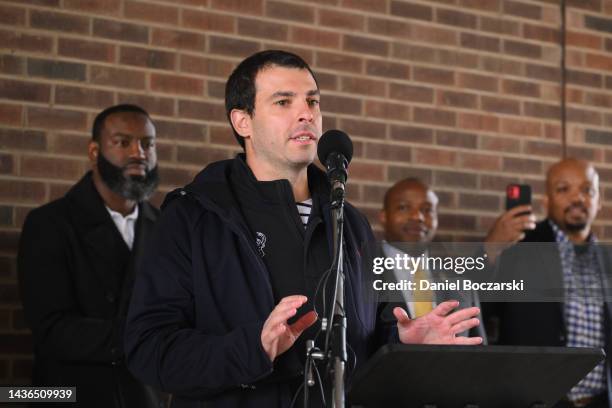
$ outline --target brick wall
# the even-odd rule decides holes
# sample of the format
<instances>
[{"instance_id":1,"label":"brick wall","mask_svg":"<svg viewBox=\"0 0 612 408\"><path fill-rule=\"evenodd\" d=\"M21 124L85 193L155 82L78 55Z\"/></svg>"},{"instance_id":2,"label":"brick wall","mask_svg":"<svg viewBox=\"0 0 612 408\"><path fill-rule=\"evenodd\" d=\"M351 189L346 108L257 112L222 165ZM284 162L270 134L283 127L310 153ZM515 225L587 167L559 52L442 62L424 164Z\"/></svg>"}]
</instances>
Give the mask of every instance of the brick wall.
<instances>
[{"instance_id":1,"label":"brick wall","mask_svg":"<svg viewBox=\"0 0 612 408\"><path fill-rule=\"evenodd\" d=\"M282 48L298 52L316 69L323 92L324 127L345 129L354 140L357 155L351 166L350 196L374 222L383 192L393 181L405 176L419 176L433 185L441 197L440 236L452 239L475 239L482 236L503 205L503 189L508 182L530 182L538 199L542 194L544 168L562 156L561 105L561 14L558 0L465 0L409 1L393 0L162 0L152 1L112 0L1 0L0 5L0 383L27 383L30 369L30 336L24 324L16 287L15 256L21 223L29 210L63 194L88 168L86 157L89 127L95 112L118 101L140 103L154 115L159 137L158 147L163 184L157 202L169 188L186 183L207 162L231 157L238 151L225 120L222 103L224 82L234 65L244 56L265 48ZM567 152L595 162L602 176L604 200L612 196L612 0L567 0ZM596 229L601 237L612 238L612 204L605 203Z\"/></svg>"}]
</instances>

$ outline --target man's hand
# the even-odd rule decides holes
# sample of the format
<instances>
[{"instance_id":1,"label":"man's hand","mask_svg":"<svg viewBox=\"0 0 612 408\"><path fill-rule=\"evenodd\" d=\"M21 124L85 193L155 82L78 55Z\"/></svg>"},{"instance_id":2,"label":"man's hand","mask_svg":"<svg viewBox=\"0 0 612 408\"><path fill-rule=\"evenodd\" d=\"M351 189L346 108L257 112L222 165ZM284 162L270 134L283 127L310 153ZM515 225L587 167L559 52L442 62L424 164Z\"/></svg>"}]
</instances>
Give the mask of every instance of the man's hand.
<instances>
[{"instance_id":1,"label":"man's hand","mask_svg":"<svg viewBox=\"0 0 612 408\"><path fill-rule=\"evenodd\" d=\"M530 205L522 205L513 208L507 211L499 217L489 231L485 241L485 250L487 254L489 263L493 264L501 252L508 247L521 240L525 237L525 230L531 230L535 229L535 218ZM518 214L529 212L529 214L518 215Z\"/></svg>"},{"instance_id":2,"label":"man's hand","mask_svg":"<svg viewBox=\"0 0 612 408\"><path fill-rule=\"evenodd\" d=\"M475 318L480 312L479 308L475 307L466 308L452 313L449 313L459 305L459 301L447 301L440 304L430 312L416 319L410 319L406 311L399 307L393 308L393 314L398 320L397 324L400 341L405 344L437 344L460 345L477 345L482 343L482 337L467 337L457 336L457 334L470 329L479 325L479 319Z\"/></svg>"},{"instance_id":3,"label":"man's hand","mask_svg":"<svg viewBox=\"0 0 612 408\"><path fill-rule=\"evenodd\" d=\"M276 357L288 350L295 342L300 335L317 320L317 314L313 310L307 313L291 325L287 325L287 320L294 316L299 308L307 301L307 297L300 295L294 295L283 298L270 314L264 324L261 335L261 340L263 348L272 362L274 361Z\"/></svg>"}]
</instances>

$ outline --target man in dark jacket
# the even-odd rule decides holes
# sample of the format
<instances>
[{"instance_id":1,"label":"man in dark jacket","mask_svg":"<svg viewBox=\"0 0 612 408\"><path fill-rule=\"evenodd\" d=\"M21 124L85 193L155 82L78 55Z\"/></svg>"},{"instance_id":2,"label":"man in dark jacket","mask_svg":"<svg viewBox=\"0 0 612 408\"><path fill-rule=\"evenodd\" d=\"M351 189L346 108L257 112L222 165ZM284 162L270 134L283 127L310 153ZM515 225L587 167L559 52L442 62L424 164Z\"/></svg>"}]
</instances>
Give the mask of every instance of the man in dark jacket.
<instances>
[{"instance_id":1,"label":"man in dark jacket","mask_svg":"<svg viewBox=\"0 0 612 408\"><path fill-rule=\"evenodd\" d=\"M495 304L492 313L498 315L500 321L499 344L511 345L590 347L604 348L608 357L569 392L565 401L559 402L555 407L611 407L610 366L610 318L612 314L612 298L610 273L612 265L609 251L597 245L591 227L601 206L598 175L592 165L581 160L569 158L554 164L547 173L544 206L547 211L547 218L533 227L516 220L512 214L499 217L488 237L488 242L501 242L502 238L519 233L524 235L520 244L503 251L498 260L497 269L499 276L520 275L533 282L535 276L550 289L547 293L555 298L543 299L540 303L522 302ZM526 233L522 231L521 224L528 229ZM557 299L562 302L549 301Z\"/></svg>"},{"instance_id":2,"label":"man in dark jacket","mask_svg":"<svg viewBox=\"0 0 612 408\"><path fill-rule=\"evenodd\" d=\"M236 137L247 153L234 159L210 164L190 184L166 197L163 214L134 290L126 331L126 347L129 368L142 380L173 393L177 407L288 407L299 389L306 350L304 339L315 338L320 327L317 319L324 306L322 294L329 299L331 284L316 288L323 274L331 266L331 218L328 183L324 174L313 163L322 126L318 85L308 65L298 56L282 51L263 51L241 61L226 84L226 111ZM378 316L379 307L362 263L366 244L373 239L367 220L352 205L346 204L344 220L346 292L345 311L348 321L349 371L362 362L389 336ZM477 307L450 313L457 303L446 301L421 319L411 320L400 307L392 311L398 320L396 336L403 342L423 342L461 344L478 344L482 339L459 338L454 335L477 324ZM320 406L320 394L312 392L311 402Z\"/></svg>"},{"instance_id":3,"label":"man in dark jacket","mask_svg":"<svg viewBox=\"0 0 612 408\"><path fill-rule=\"evenodd\" d=\"M124 364L123 345L123 329L136 266L141 258L147 237L151 233L159 211L145 201L154 191L158 183L155 137L155 128L146 111L134 105L118 105L101 112L95 119L88 153L92 169L61 198L30 212L24 224L18 253L18 272L25 317L33 333L35 357L33 379L34 386L76 386L77 404L69 403L69 407L159 407L155 393L132 376Z\"/></svg>"}]
</instances>

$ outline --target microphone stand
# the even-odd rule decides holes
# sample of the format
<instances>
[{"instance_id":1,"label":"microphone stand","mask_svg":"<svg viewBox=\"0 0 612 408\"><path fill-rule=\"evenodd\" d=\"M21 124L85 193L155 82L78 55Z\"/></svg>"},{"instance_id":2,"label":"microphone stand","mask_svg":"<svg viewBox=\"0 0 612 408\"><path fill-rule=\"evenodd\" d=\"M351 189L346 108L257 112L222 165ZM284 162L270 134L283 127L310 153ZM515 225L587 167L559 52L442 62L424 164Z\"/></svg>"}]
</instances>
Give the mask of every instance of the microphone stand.
<instances>
[{"instance_id":1,"label":"microphone stand","mask_svg":"<svg viewBox=\"0 0 612 408\"><path fill-rule=\"evenodd\" d=\"M345 296L344 281L345 277L343 256L344 252L344 237L343 233L345 192L346 170L348 163L340 154L338 159L343 163L340 180L334 178L330 197L332 218L333 259L331 270L335 272L335 279L334 294L329 316L322 319L322 331L326 331L324 351L321 351L314 346L314 341L308 340L307 345L305 372L306 382L304 392L304 408L308 407L309 399L308 387L312 387L315 383L312 372L312 368L315 360L327 360L328 365L332 362L333 382L331 408L345 408L345 370L347 359L347 348L346 337L347 321L344 306Z\"/></svg>"},{"instance_id":2,"label":"microphone stand","mask_svg":"<svg viewBox=\"0 0 612 408\"><path fill-rule=\"evenodd\" d=\"M345 367L347 360L347 352L346 337L347 321L344 307L345 295L344 283L345 277L343 268L344 240L343 232L345 191L343 182L336 181L332 187L331 199L334 257L336 263L332 266L335 270L335 291L332 303L332 309L330 313L331 330L328 331L326 339L326 348L330 353L330 357L333 362L333 371L332 408L345 408ZM331 349L328 341L331 336Z\"/></svg>"}]
</instances>

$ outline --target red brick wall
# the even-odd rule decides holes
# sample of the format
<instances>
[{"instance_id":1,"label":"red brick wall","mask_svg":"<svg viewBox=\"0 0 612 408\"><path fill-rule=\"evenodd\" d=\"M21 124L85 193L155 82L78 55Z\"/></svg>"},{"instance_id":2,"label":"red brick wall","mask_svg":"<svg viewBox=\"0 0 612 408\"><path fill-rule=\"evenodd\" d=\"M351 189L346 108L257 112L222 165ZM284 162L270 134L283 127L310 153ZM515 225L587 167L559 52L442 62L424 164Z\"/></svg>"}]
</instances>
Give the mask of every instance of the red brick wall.
<instances>
[{"instance_id":1,"label":"red brick wall","mask_svg":"<svg viewBox=\"0 0 612 408\"><path fill-rule=\"evenodd\" d=\"M269 47L291 49L306 58L317 72L323 92L324 126L346 130L355 141L356 157L351 166L350 196L370 217L373 223L385 188L402 176L419 176L433 185L441 197L440 236L455 239L480 238L503 206L502 192L506 183L520 181L532 184L539 199L545 168L562 155L560 94L561 17L559 1L467 0L303 0L150 0L1 0L0 5L0 383L27 383L30 364L30 337L24 325L16 287L15 256L21 223L30 209L59 196L87 170L86 151L90 122L98 110L117 102L136 102L150 111L156 119L163 183L159 197L170 188L186 183L207 162L232 157L238 150L226 123L222 103L224 81L234 65L247 54ZM612 195L612 0L567 0L567 139L569 154L595 161L602 177L604 200ZM612 239L612 205L605 202L597 230L601 236Z\"/></svg>"}]
</instances>

